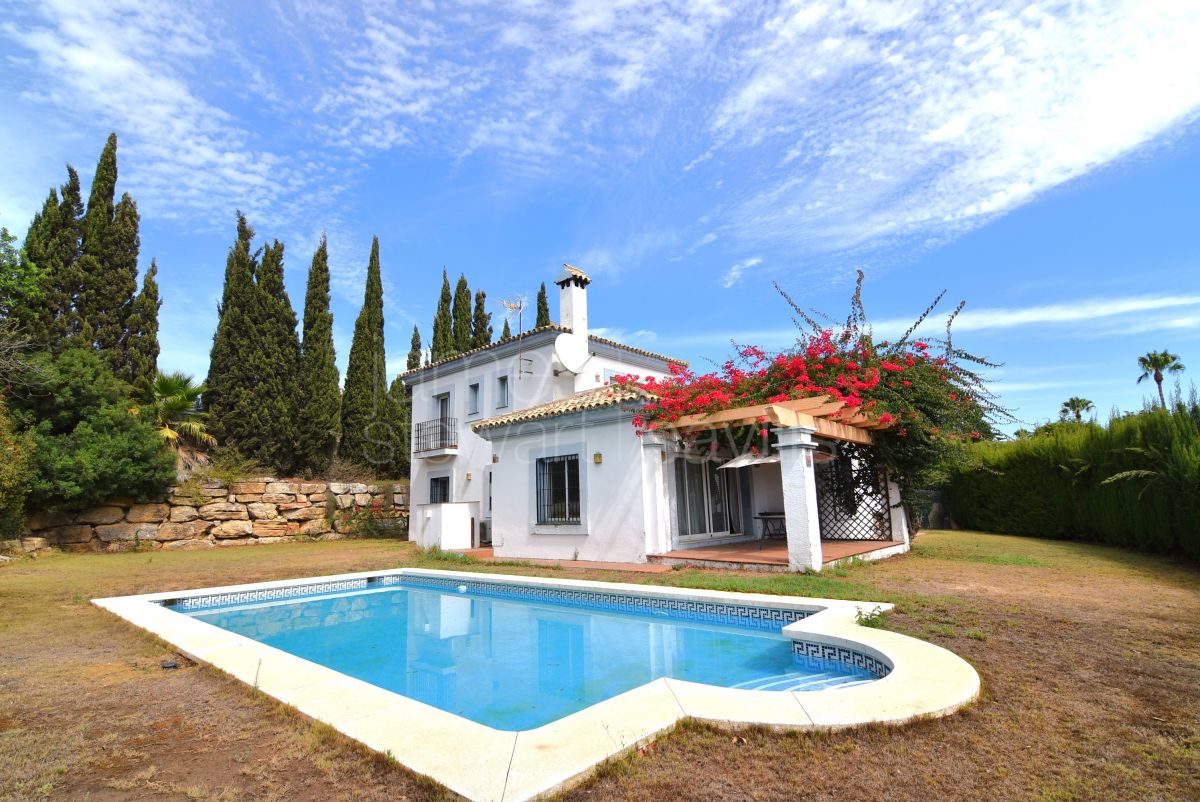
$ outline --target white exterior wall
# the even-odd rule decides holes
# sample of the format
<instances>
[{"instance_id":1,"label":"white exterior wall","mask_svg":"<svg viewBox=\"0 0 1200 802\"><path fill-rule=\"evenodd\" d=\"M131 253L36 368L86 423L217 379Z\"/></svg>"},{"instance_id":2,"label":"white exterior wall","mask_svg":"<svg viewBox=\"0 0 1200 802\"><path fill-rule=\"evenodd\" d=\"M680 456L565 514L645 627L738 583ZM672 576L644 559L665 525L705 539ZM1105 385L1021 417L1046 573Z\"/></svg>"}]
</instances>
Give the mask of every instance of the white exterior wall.
<instances>
[{"instance_id":1,"label":"white exterior wall","mask_svg":"<svg viewBox=\"0 0 1200 802\"><path fill-rule=\"evenodd\" d=\"M512 346L498 345L499 356L486 352L464 358L460 364L450 363L416 375L411 381L413 434L410 476L410 496L413 506L430 503L430 478L444 476L450 478L450 502L469 504L468 528L477 533L478 523L494 517L488 507L488 474L493 475L493 500L498 492L499 464L493 463L493 445L470 429L473 422L566 397L576 392L605 384L606 372L664 377L665 371L646 368L647 358L631 353L629 362L607 352L594 355L578 376L562 370L553 359L555 332L548 332ZM453 452L437 456L423 456L416 451L417 424L438 418L437 396L449 394L449 415L458 421L458 447ZM509 404L497 407L497 381L500 376L508 376ZM480 403L477 412L469 412L469 385L480 384ZM626 421L625 427L632 437L633 427ZM596 350L608 352L614 349L596 346ZM442 543L441 548L461 548Z\"/></svg>"},{"instance_id":2,"label":"white exterior wall","mask_svg":"<svg viewBox=\"0 0 1200 802\"><path fill-rule=\"evenodd\" d=\"M653 460L661 461L660 451L639 439L627 413L613 408L508 426L493 432L493 447L500 458L494 469L492 536L496 557L633 562L644 562L648 549L662 543L664 518L661 507L664 494L661 469L654 471ZM545 525L536 523L536 462L538 458L575 453L580 457L580 525ZM600 465L593 462L596 452L603 456Z\"/></svg>"},{"instance_id":3,"label":"white exterior wall","mask_svg":"<svg viewBox=\"0 0 1200 802\"><path fill-rule=\"evenodd\" d=\"M492 447L469 427L471 423L488 417L550 401L573 393L570 375L555 378L550 366L553 350L552 340L496 359L438 374L413 385L412 415L413 437L410 482L411 503L415 505L430 502L430 479L437 476L450 476L450 501L472 504L472 517L477 521L486 518L487 469L492 465ZM433 457L423 457L416 452L416 424L436 419L438 415L437 397L445 392L450 396L450 416L458 421L458 445L456 453ZM500 376L508 376L509 403L502 407L497 406L497 384ZM468 387L477 381L480 386L480 402L477 413L468 412Z\"/></svg>"}]
</instances>

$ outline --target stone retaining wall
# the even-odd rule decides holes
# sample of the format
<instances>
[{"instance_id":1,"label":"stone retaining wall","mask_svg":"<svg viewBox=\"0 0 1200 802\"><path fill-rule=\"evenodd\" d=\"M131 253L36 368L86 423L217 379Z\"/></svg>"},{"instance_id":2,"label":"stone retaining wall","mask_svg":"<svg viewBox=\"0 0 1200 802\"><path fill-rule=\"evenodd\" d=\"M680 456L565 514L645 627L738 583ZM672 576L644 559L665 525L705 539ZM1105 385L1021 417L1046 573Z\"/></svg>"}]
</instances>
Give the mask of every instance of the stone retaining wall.
<instances>
[{"instance_id":1,"label":"stone retaining wall","mask_svg":"<svg viewBox=\"0 0 1200 802\"><path fill-rule=\"evenodd\" d=\"M149 503L116 500L84 510L60 513L34 513L26 522L27 531L19 542L0 543L5 549L32 552L51 546L70 551L128 551L136 548L173 549L226 547L314 539L342 539L352 528L343 511L368 510L384 511L391 520L383 522L406 530L407 488L321 481L280 480L268 477L235 482L230 488L217 481L193 482L169 488L167 496Z\"/></svg>"}]
</instances>

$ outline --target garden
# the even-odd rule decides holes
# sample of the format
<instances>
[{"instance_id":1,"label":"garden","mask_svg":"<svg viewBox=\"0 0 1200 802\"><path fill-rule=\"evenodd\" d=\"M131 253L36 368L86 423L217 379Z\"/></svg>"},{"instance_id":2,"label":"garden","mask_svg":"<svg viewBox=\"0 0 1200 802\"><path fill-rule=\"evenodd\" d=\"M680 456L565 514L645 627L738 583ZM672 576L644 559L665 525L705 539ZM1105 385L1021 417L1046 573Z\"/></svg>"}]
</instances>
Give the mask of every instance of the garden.
<instances>
[{"instance_id":1,"label":"garden","mask_svg":"<svg viewBox=\"0 0 1200 802\"><path fill-rule=\"evenodd\" d=\"M818 575L748 575L736 572L692 571L646 574L506 564L504 572L892 602L898 610L877 623L952 649L975 665L983 680L983 696L973 707L946 719L836 733L792 734L754 728L734 732L686 721L672 734L603 767L594 779L563 795L566 800L679 799L794 799L800 787L806 799L974 800L1021 799L1068 802L1108 799L1183 800L1192 798L1200 780L1200 630L1200 571L1162 557L1091 544L965 532L924 531L910 555L878 563L852 565ZM181 659L170 648L89 604L92 597L411 565L472 571L498 568L453 555L426 554L395 540L348 540L251 549L44 556L0 569L0 801L70 799L312 800L446 800L452 795L322 725L312 723L239 681Z\"/></svg>"}]
</instances>

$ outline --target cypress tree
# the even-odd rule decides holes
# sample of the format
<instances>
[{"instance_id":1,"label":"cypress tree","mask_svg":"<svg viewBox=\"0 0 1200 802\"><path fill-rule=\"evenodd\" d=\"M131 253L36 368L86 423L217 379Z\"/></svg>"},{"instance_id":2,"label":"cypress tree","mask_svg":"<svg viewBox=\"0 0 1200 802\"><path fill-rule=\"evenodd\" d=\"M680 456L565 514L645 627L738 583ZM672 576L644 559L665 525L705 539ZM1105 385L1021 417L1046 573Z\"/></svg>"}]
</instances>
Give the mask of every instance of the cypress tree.
<instances>
[{"instance_id":1,"label":"cypress tree","mask_svg":"<svg viewBox=\"0 0 1200 802\"><path fill-rule=\"evenodd\" d=\"M394 476L408 476L410 472L411 453L412 389L399 377L395 377L388 392L394 416L393 456L391 471ZM413 370L422 366L422 345L418 327L414 324L410 347L406 361L406 370Z\"/></svg>"},{"instance_id":2,"label":"cypress tree","mask_svg":"<svg viewBox=\"0 0 1200 802\"><path fill-rule=\"evenodd\" d=\"M237 214L237 239L228 254L222 300L218 308L219 318L210 355L210 364L203 401L209 415L209 429L224 445L239 448L241 443L249 441L250 408L258 378L250 367L254 334L251 327L256 290L253 277L257 268L257 256L250 251L254 232L240 210Z\"/></svg>"},{"instance_id":3,"label":"cypress tree","mask_svg":"<svg viewBox=\"0 0 1200 802\"><path fill-rule=\"evenodd\" d=\"M158 313L161 306L156 279L158 268L153 259L144 276L142 288L132 305L132 310L127 322L128 335L124 350L124 362L119 376L135 387L140 387L154 380L157 373L157 358L159 354L158 329Z\"/></svg>"},{"instance_id":4,"label":"cypress tree","mask_svg":"<svg viewBox=\"0 0 1200 802\"><path fill-rule=\"evenodd\" d=\"M333 318L330 309L330 299L327 242L324 234L314 254L309 271L304 310L302 346L299 371L300 407L298 421L298 467L309 475L323 473L330 466L336 447L339 430L341 397L332 330Z\"/></svg>"},{"instance_id":5,"label":"cypress tree","mask_svg":"<svg viewBox=\"0 0 1200 802\"><path fill-rule=\"evenodd\" d=\"M430 358L433 363L449 358L455 354L451 310L451 292L447 274L443 269L443 281L436 313L434 318Z\"/></svg>"},{"instance_id":6,"label":"cypress tree","mask_svg":"<svg viewBox=\"0 0 1200 802\"><path fill-rule=\"evenodd\" d=\"M117 136L111 133L98 161L81 227L81 254L78 270L82 282L77 302L80 328L76 341L81 347L95 347L113 370L119 372L124 361L123 349L127 322L137 288L137 262L139 247L139 218L134 201L126 194L114 205L117 176Z\"/></svg>"},{"instance_id":7,"label":"cypress tree","mask_svg":"<svg viewBox=\"0 0 1200 802\"><path fill-rule=\"evenodd\" d=\"M546 285L542 281L536 300L536 318L535 327L539 327L548 326L552 323L550 315Z\"/></svg>"},{"instance_id":8,"label":"cypress tree","mask_svg":"<svg viewBox=\"0 0 1200 802\"><path fill-rule=\"evenodd\" d=\"M510 340L512 336L509 321L505 317L501 337L501 341Z\"/></svg>"},{"instance_id":9,"label":"cypress tree","mask_svg":"<svg viewBox=\"0 0 1200 802\"><path fill-rule=\"evenodd\" d=\"M474 298L474 310L472 320L472 330L471 347L476 348L486 346L492 342L493 330L491 323L492 314L486 311L486 293L482 290L476 292Z\"/></svg>"},{"instance_id":10,"label":"cypress tree","mask_svg":"<svg viewBox=\"0 0 1200 802\"><path fill-rule=\"evenodd\" d=\"M472 348L472 311L471 306L472 300L467 281L461 273L454 292L452 319L452 337L455 354L464 352Z\"/></svg>"},{"instance_id":11,"label":"cypress tree","mask_svg":"<svg viewBox=\"0 0 1200 802\"><path fill-rule=\"evenodd\" d=\"M291 472L295 466L297 439L298 372L300 348L296 330L297 320L285 288L283 272L284 245L277 240L264 250L256 275L252 320L249 329L254 337L247 350L257 379L250 414L250 430L243 433L239 446L246 456L284 473Z\"/></svg>"},{"instance_id":12,"label":"cypress tree","mask_svg":"<svg viewBox=\"0 0 1200 802\"><path fill-rule=\"evenodd\" d=\"M389 466L389 473L394 477L407 477L410 472L411 446L411 389L397 376L393 381L388 394L392 420L391 462Z\"/></svg>"},{"instance_id":13,"label":"cypress tree","mask_svg":"<svg viewBox=\"0 0 1200 802\"><path fill-rule=\"evenodd\" d=\"M377 470L386 468L391 462L394 418L386 381L382 287L380 271L378 237L374 237L372 245L363 304L355 324L342 403L342 438L338 454L352 463L374 466Z\"/></svg>"},{"instance_id":14,"label":"cypress tree","mask_svg":"<svg viewBox=\"0 0 1200 802\"><path fill-rule=\"evenodd\" d=\"M410 349L407 356L406 367L407 370L412 370L420 367L422 354L421 339L418 327L414 323Z\"/></svg>"},{"instance_id":15,"label":"cypress tree","mask_svg":"<svg viewBox=\"0 0 1200 802\"><path fill-rule=\"evenodd\" d=\"M39 274L39 284L34 303L18 310L14 316L35 347L57 353L68 347L81 328L76 306L82 283L78 271L80 224L82 206L78 173L68 164L68 179L58 191L51 189L41 211L35 215L25 238L23 271Z\"/></svg>"}]
</instances>

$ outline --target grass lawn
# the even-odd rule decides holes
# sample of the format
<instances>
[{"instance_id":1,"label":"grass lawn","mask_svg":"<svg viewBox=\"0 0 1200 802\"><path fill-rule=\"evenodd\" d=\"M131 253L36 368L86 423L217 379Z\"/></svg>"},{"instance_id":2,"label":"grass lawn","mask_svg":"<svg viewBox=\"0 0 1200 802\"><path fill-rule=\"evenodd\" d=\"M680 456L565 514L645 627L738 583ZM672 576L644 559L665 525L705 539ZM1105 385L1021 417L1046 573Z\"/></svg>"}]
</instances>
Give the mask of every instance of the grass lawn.
<instances>
[{"instance_id":1,"label":"grass lawn","mask_svg":"<svg viewBox=\"0 0 1200 802\"><path fill-rule=\"evenodd\" d=\"M193 552L50 556L0 566L0 800L435 800L453 796L229 678L197 665L166 672L158 667L169 648L87 603L94 597L380 568L407 564L896 602L884 626L942 644L973 662L984 680L983 700L957 716L895 729L871 728L840 734L792 734L753 729L733 733L690 722L633 756L607 765L597 778L565 795L567 800L914 800L1194 800L1200 797L1200 569L1110 548L960 532L925 532L911 555L810 576L684 571L648 575L460 563L420 555L406 542L350 541Z\"/></svg>"}]
</instances>

